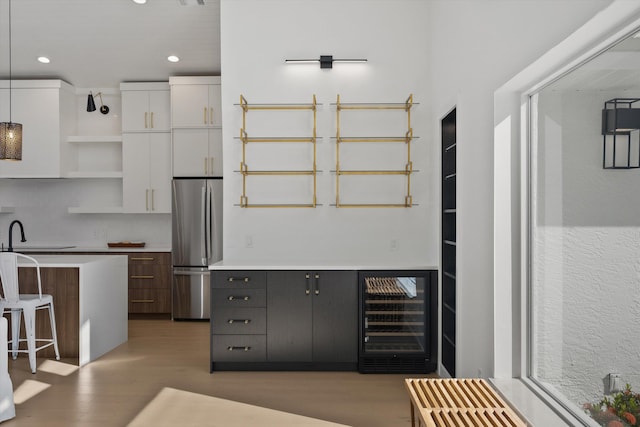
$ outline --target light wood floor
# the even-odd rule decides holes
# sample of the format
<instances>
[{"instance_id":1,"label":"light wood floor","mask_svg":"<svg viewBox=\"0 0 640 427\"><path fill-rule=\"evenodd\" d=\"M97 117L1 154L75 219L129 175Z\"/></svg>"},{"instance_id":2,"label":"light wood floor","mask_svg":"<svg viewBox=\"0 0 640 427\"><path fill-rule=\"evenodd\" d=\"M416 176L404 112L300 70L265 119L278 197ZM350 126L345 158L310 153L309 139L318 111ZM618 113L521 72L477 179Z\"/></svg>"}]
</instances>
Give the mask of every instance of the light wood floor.
<instances>
[{"instance_id":1,"label":"light wood floor","mask_svg":"<svg viewBox=\"0 0 640 427\"><path fill-rule=\"evenodd\" d=\"M9 359L9 370L16 395L16 418L2 423L2 427L27 426L47 427L60 426L126 426L166 387L244 403L352 426L383 427L410 426L409 399L402 379L419 375L382 374L378 375L349 372L221 372L209 373L209 324L205 322L177 322L159 319L131 319L129 323L129 341L99 359L70 373L60 370L70 365L38 357L38 372L31 375L26 355L22 355L15 361Z\"/></svg>"}]
</instances>

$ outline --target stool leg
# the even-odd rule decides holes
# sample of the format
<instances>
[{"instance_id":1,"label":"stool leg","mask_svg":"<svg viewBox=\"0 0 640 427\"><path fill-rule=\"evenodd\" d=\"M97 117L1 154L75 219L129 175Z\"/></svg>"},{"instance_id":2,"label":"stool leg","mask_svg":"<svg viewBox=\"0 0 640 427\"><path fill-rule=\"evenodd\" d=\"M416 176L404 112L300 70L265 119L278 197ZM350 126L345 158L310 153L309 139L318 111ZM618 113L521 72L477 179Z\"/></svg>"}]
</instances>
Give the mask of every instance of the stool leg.
<instances>
[{"instance_id":1,"label":"stool leg","mask_svg":"<svg viewBox=\"0 0 640 427\"><path fill-rule=\"evenodd\" d=\"M22 310L18 309L11 309L12 331L12 358L15 360L17 357L19 345L20 331L21 318L22 314Z\"/></svg>"},{"instance_id":2,"label":"stool leg","mask_svg":"<svg viewBox=\"0 0 640 427\"><path fill-rule=\"evenodd\" d=\"M35 327L35 309L30 308L28 309L24 309L23 312L25 320L25 329L26 333L29 362L32 373L36 374L36 350Z\"/></svg>"},{"instance_id":3,"label":"stool leg","mask_svg":"<svg viewBox=\"0 0 640 427\"><path fill-rule=\"evenodd\" d=\"M50 321L51 328L51 332L56 356L56 360L60 360L60 356L58 346L56 327L55 316L54 312L53 303L48 304Z\"/></svg>"}]
</instances>

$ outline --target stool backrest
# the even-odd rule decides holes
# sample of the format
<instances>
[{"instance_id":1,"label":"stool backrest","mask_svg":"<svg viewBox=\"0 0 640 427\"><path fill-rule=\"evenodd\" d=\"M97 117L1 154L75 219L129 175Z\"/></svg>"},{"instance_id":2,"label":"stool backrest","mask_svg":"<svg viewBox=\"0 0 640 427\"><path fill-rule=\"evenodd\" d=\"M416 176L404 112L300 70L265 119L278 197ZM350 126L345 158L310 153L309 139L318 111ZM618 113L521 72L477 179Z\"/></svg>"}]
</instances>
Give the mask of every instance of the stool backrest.
<instances>
[{"instance_id":1,"label":"stool backrest","mask_svg":"<svg viewBox=\"0 0 640 427\"><path fill-rule=\"evenodd\" d=\"M18 257L29 259L35 264L37 275L39 297L42 298L41 281L40 270L38 261L31 257L21 254L13 252L0 252L0 279L2 282L3 298L9 302L17 302L19 298L18 271Z\"/></svg>"}]
</instances>

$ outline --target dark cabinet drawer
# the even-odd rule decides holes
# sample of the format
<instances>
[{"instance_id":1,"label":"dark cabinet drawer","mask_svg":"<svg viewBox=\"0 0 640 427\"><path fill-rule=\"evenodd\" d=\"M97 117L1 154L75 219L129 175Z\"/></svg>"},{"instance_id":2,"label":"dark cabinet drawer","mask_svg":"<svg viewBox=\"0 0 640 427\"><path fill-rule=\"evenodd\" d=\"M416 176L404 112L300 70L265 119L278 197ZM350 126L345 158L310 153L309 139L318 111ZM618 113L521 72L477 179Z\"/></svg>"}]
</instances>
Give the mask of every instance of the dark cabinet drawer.
<instances>
[{"instance_id":1,"label":"dark cabinet drawer","mask_svg":"<svg viewBox=\"0 0 640 427\"><path fill-rule=\"evenodd\" d=\"M230 288L234 289L253 288L266 288L266 271L212 271L211 282L212 288Z\"/></svg>"},{"instance_id":2,"label":"dark cabinet drawer","mask_svg":"<svg viewBox=\"0 0 640 427\"><path fill-rule=\"evenodd\" d=\"M214 334L266 334L266 308L228 308L218 307L213 309L211 314L212 330Z\"/></svg>"},{"instance_id":3,"label":"dark cabinet drawer","mask_svg":"<svg viewBox=\"0 0 640 427\"><path fill-rule=\"evenodd\" d=\"M143 289L158 288L169 289L170 285L171 271L169 266L163 265L129 265L129 289Z\"/></svg>"},{"instance_id":4,"label":"dark cabinet drawer","mask_svg":"<svg viewBox=\"0 0 640 427\"><path fill-rule=\"evenodd\" d=\"M129 266L136 265L166 265L171 266L171 254L167 252L142 252L140 253L128 253L129 259Z\"/></svg>"},{"instance_id":5,"label":"dark cabinet drawer","mask_svg":"<svg viewBox=\"0 0 640 427\"><path fill-rule=\"evenodd\" d=\"M170 313L170 289L130 289L128 292L129 299L128 304L128 309L129 313Z\"/></svg>"},{"instance_id":6,"label":"dark cabinet drawer","mask_svg":"<svg viewBox=\"0 0 640 427\"><path fill-rule=\"evenodd\" d=\"M212 296L213 306L222 307L266 307L266 289L238 289L218 288L212 290Z\"/></svg>"},{"instance_id":7,"label":"dark cabinet drawer","mask_svg":"<svg viewBox=\"0 0 640 427\"><path fill-rule=\"evenodd\" d=\"M213 335L211 339L212 351L212 360L216 362L261 362L266 361L266 335Z\"/></svg>"}]
</instances>

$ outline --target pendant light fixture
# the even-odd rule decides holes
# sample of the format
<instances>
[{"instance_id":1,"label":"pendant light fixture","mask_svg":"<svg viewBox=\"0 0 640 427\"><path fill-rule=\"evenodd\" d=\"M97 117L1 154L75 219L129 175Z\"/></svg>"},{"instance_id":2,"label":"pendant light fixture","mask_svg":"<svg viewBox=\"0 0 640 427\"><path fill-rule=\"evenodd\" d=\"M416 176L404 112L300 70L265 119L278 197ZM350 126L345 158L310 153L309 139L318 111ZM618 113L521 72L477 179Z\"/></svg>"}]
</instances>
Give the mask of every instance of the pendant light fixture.
<instances>
[{"instance_id":1,"label":"pendant light fixture","mask_svg":"<svg viewBox=\"0 0 640 427\"><path fill-rule=\"evenodd\" d=\"M9 107L9 122L0 122L0 160L22 160L22 124L12 122L12 104L12 86L11 41L11 0L8 0L9 10L8 16L9 20Z\"/></svg>"}]
</instances>

